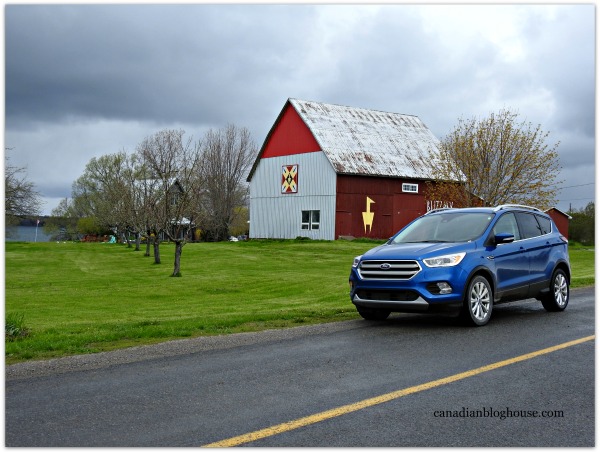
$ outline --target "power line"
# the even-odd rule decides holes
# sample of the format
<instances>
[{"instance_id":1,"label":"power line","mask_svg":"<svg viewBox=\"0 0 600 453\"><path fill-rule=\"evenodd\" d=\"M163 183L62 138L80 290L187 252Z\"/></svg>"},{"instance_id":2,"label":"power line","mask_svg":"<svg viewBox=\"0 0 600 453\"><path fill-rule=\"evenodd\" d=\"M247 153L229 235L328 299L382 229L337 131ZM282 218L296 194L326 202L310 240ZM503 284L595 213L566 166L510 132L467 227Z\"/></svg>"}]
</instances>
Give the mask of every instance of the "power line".
<instances>
[{"instance_id":1,"label":"power line","mask_svg":"<svg viewBox=\"0 0 600 453\"><path fill-rule=\"evenodd\" d=\"M571 199L560 200L560 202L574 201L591 200L595 200L595 197L589 197L585 198Z\"/></svg>"},{"instance_id":2,"label":"power line","mask_svg":"<svg viewBox=\"0 0 600 453\"><path fill-rule=\"evenodd\" d=\"M568 188L582 187L583 186L594 185L595 183L596 182L593 182L589 183L577 185L569 186L562 187L559 187L558 190L560 190Z\"/></svg>"}]
</instances>

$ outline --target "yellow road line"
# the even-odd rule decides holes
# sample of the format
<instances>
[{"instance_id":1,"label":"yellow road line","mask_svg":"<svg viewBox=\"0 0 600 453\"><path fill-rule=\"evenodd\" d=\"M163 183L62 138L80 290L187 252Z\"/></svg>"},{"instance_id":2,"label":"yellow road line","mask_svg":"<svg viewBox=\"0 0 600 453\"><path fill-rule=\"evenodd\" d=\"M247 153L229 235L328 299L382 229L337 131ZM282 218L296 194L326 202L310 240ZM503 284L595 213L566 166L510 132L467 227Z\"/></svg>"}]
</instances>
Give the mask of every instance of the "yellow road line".
<instances>
[{"instance_id":1,"label":"yellow road line","mask_svg":"<svg viewBox=\"0 0 600 453\"><path fill-rule=\"evenodd\" d=\"M427 390L454 382L513 364L531 359L536 357L583 343L594 340L596 335L589 336L536 351L457 374L429 382L382 395L301 418L242 435L205 445L203 447L232 447L251 442L313 424L393 400L412 394Z\"/></svg>"}]
</instances>

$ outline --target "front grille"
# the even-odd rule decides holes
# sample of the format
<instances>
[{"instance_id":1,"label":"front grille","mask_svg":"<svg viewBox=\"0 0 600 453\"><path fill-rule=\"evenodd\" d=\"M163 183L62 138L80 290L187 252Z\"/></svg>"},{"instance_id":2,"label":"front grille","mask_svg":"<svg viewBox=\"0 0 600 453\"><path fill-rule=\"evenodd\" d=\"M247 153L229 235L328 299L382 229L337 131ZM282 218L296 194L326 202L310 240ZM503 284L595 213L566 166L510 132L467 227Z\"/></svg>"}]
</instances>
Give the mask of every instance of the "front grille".
<instances>
[{"instance_id":1,"label":"front grille","mask_svg":"<svg viewBox=\"0 0 600 453\"><path fill-rule=\"evenodd\" d=\"M422 270L418 262L413 260L366 260L361 262L358 271L361 278L365 280L409 280Z\"/></svg>"}]
</instances>

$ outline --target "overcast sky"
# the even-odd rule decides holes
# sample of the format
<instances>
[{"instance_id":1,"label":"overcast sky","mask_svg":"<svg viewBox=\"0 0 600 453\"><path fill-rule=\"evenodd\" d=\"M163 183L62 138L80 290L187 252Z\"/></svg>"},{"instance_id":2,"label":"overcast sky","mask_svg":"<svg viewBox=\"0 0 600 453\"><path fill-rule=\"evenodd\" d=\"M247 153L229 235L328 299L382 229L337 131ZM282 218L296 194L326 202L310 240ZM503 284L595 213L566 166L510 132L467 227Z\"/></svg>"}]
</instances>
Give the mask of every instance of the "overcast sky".
<instances>
[{"instance_id":1,"label":"overcast sky","mask_svg":"<svg viewBox=\"0 0 600 453\"><path fill-rule=\"evenodd\" d=\"M449 133L461 118L482 118L506 108L519 112L519 118L549 131L548 145L558 142L562 169L558 209L582 208L595 197L595 5L544 5L540 4L482 5L335 5L296 4L292 5L195 4L165 5L22 5L5 5L5 149L12 165L23 166L45 201L43 213L48 214L62 199L71 195L71 184L81 175L91 158L122 151L132 152L145 137L166 128L179 128L199 140L209 128L217 129L230 124L248 128L259 148L288 97L419 116L440 140Z\"/></svg>"}]
</instances>

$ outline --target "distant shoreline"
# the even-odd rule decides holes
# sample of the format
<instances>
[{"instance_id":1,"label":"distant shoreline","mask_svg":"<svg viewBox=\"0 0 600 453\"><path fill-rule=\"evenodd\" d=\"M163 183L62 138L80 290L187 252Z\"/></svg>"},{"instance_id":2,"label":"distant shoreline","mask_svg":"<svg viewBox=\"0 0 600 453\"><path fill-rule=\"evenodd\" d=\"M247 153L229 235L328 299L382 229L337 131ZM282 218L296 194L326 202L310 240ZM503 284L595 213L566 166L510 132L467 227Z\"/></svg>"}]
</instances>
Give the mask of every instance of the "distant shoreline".
<instances>
[{"instance_id":1,"label":"distant shoreline","mask_svg":"<svg viewBox=\"0 0 600 453\"><path fill-rule=\"evenodd\" d=\"M51 236L45 233L42 226L37 227L37 240L36 237L36 226L24 226L20 225L18 226L7 226L5 234L5 241L12 242L47 242L51 240Z\"/></svg>"}]
</instances>

